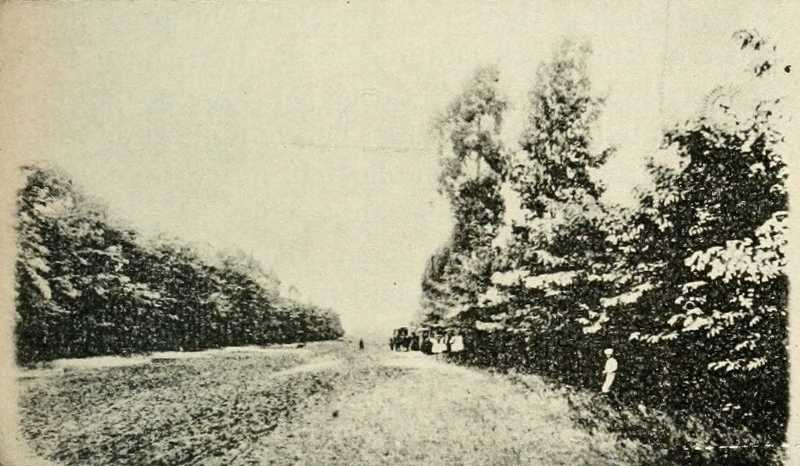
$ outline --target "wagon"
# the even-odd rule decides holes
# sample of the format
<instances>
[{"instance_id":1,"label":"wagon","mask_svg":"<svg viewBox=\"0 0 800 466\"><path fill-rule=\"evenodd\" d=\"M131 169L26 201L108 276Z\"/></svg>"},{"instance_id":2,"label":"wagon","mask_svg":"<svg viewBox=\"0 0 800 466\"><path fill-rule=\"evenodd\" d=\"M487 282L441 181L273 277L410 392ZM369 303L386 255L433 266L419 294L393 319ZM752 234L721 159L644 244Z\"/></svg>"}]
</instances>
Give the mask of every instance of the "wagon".
<instances>
[{"instance_id":1,"label":"wagon","mask_svg":"<svg viewBox=\"0 0 800 466\"><path fill-rule=\"evenodd\" d=\"M390 344L391 348L395 351L400 351L401 347L408 351L411 343L411 339L410 334L408 327L401 327L393 330L393 334L390 340Z\"/></svg>"}]
</instances>

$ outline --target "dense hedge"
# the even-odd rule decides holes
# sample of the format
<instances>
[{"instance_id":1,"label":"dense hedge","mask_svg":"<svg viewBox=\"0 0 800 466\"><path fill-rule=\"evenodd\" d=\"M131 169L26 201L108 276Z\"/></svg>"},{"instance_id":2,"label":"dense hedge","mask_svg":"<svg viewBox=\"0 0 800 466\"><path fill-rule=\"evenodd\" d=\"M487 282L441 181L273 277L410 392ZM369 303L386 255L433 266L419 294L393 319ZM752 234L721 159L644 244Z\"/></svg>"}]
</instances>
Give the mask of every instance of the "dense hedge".
<instances>
[{"instance_id":1,"label":"dense hedge","mask_svg":"<svg viewBox=\"0 0 800 466\"><path fill-rule=\"evenodd\" d=\"M80 357L166 350L192 350L223 346L332 339L343 335L338 316L332 311L279 296L279 280L251 257L240 252L224 253L203 257L191 247L174 240L146 240L130 229L112 223L102 207L88 200L62 172L50 167L28 166L23 168L26 183L18 195L18 256L16 265L17 359L22 364L68 357Z\"/></svg>"}]
</instances>

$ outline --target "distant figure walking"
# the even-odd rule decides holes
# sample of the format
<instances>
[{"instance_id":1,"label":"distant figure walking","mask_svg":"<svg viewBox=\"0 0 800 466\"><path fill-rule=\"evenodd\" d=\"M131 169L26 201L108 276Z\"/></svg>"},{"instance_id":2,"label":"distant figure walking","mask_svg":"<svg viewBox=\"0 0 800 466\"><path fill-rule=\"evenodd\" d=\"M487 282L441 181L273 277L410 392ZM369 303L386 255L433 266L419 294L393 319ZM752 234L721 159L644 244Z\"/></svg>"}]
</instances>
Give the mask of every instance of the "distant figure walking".
<instances>
[{"instance_id":1,"label":"distant figure walking","mask_svg":"<svg viewBox=\"0 0 800 466\"><path fill-rule=\"evenodd\" d=\"M612 348L608 348L603 351L606 357L606 361L603 373L604 375L604 382L602 386L601 393L609 393L611 387L615 379L615 375L618 368L618 364L617 360L613 356L614 352Z\"/></svg>"},{"instance_id":2,"label":"distant figure walking","mask_svg":"<svg viewBox=\"0 0 800 466\"><path fill-rule=\"evenodd\" d=\"M365 346L362 338L361 340L360 338L359 343L359 349L362 350L366 347Z\"/></svg>"}]
</instances>

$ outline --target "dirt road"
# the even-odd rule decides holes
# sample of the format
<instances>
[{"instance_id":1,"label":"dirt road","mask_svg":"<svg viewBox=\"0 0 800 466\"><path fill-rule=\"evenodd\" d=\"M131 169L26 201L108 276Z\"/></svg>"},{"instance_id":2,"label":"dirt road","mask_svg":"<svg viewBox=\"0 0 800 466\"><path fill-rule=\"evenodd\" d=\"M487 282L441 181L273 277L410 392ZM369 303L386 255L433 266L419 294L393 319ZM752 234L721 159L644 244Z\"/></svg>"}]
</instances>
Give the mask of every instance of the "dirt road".
<instances>
[{"instance_id":1,"label":"dirt road","mask_svg":"<svg viewBox=\"0 0 800 466\"><path fill-rule=\"evenodd\" d=\"M417 353L395 353L371 345L359 352L352 343L314 343L301 350L212 352L199 357L164 360L133 366L72 369L65 373L21 380L23 430L33 448L42 456L63 464L222 465L349 465L362 464L423 465L636 465L642 447L596 428L592 433L576 426L567 400L533 377L524 385L512 383L507 377L457 366Z\"/></svg>"}]
</instances>

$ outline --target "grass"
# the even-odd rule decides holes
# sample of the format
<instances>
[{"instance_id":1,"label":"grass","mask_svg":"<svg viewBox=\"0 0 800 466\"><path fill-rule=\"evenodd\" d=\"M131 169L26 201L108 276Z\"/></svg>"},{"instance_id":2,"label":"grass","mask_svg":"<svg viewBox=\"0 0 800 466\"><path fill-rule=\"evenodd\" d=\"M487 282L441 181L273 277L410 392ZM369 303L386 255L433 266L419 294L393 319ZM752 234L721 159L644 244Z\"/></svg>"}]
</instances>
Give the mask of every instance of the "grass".
<instances>
[{"instance_id":1,"label":"grass","mask_svg":"<svg viewBox=\"0 0 800 466\"><path fill-rule=\"evenodd\" d=\"M675 415L639 404L634 406L619 401L613 396L603 396L598 393L548 381L543 384L543 379L536 375L512 374L507 377L513 382L537 391L548 391L566 400L570 407L570 416L577 425L590 431L599 430L617 433L621 439L634 441L642 446L641 465L700 465L755 466L778 465L785 463L784 451L767 443L760 437L744 429L738 429L734 426L724 426L724 432L714 426L719 422L696 415Z\"/></svg>"},{"instance_id":2,"label":"grass","mask_svg":"<svg viewBox=\"0 0 800 466\"><path fill-rule=\"evenodd\" d=\"M353 341L308 344L306 348L278 351L220 351L201 358L164 358L144 364L113 367L74 366L67 372L20 379L22 430L36 453L63 465L353 465L650 465L695 464L702 455L676 456L678 447L694 440L701 446L703 429L656 412L641 413L635 408L619 406L592 393L550 383L534 375L507 375L453 365L418 353L394 353L371 343L366 351L358 351Z\"/></svg>"},{"instance_id":3,"label":"grass","mask_svg":"<svg viewBox=\"0 0 800 466\"><path fill-rule=\"evenodd\" d=\"M636 441L622 440L613 434L598 430L590 432L576 425L570 417L570 407L564 398L550 392L536 392L510 382L506 377L447 364L415 353L399 353L377 358L372 365L403 371L401 377L384 377L376 380L368 390L358 389L339 391L332 397L326 410L308 411L279 426L260 446L261 465L349 465L358 464L381 465L630 465L639 463L641 447Z\"/></svg>"}]
</instances>

